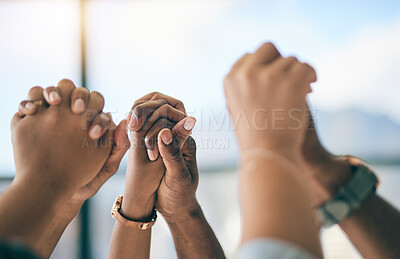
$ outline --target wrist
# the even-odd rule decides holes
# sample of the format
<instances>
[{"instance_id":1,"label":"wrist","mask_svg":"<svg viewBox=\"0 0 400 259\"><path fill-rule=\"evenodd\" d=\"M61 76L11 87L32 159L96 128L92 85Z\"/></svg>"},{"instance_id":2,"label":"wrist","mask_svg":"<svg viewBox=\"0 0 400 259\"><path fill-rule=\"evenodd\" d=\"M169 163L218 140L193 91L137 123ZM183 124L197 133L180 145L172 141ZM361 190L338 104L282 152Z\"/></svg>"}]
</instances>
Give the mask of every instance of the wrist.
<instances>
[{"instance_id":1,"label":"wrist","mask_svg":"<svg viewBox=\"0 0 400 259\"><path fill-rule=\"evenodd\" d=\"M72 197L75 190L57 182L54 182L49 179L44 179L40 177L17 177L21 174L16 174L16 176L11 184L10 188L17 191L22 190L23 193L33 193L39 197L39 196L43 198L51 203L55 203L59 204L58 200L62 200L63 202L68 201ZM59 205L62 206L62 203ZM27 174L24 175L27 176Z\"/></svg>"},{"instance_id":2,"label":"wrist","mask_svg":"<svg viewBox=\"0 0 400 259\"><path fill-rule=\"evenodd\" d=\"M330 155L326 162L320 167L319 171L324 173L313 176L315 180L326 193L326 201L328 201L333 198L333 197L344 184L349 181L352 175L352 170L350 165L346 161L342 160L337 157Z\"/></svg>"},{"instance_id":3,"label":"wrist","mask_svg":"<svg viewBox=\"0 0 400 259\"><path fill-rule=\"evenodd\" d=\"M154 206L155 200L155 193L150 195L145 195L140 197L129 193L125 193L123 201L121 205L120 213L127 218L132 219L138 221L145 219L147 219L153 215Z\"/></svg>"},{"instance_id":4,"label":"wrist","mask_svg":"<svg viewBox=\"0 0 400 259\"><path fill-rule=\"evenodd\" d=\"M186 222L190 222L195 219L197 219L203 217L203 213L201 208L199 204L195 198L191 203L191 205L185 209L180 209L180 210L173 213L166 213L161 210L160 212L167 223L168 225L173 224Z\"/></svg>"},{"instance_id":5,"label":"wrist","mask_svg":"<svg viewBox=\"0 0 400 259\"><path fill-rule=\"evenodd\" d=\"M297 171L301 168L301 158L300 153L294 148L250 148L252 149L243 150L241 156L241 164L243 167L246 163L254 161L254 159L259 159L263 160L268 159L278 160L280 164L284 164L288 168L293 169Z\"/></svg>"}]
</instances>

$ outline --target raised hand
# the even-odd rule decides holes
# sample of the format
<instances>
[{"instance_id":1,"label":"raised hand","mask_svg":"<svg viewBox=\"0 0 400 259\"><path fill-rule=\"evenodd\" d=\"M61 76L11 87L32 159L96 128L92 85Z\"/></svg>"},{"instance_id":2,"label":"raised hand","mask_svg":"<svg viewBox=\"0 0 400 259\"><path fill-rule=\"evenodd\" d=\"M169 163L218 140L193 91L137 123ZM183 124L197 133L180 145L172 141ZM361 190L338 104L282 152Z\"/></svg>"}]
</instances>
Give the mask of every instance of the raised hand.
<instances>
[{"instance_id":1,"label":"raised hand","mask_svg":"<svg viewBox=\"0 0 400 259\"><path fill-rule=\"evenodd\" d=\"M153 209L156 196L156 192L164 175L165 169L163 162L159 157L159 153L157 145L157 138L158 134L162 129L167 128L172 129L176 123L186 117L186 114L182 104L177 100L167 96L155 93L150 97L146 96L135 102L129 115L129 119L128 126L130 130L131 149L129 153L124 200L121 210L126 216L136 219L141 219L150 215ZM180 109L176 108L177 104L181 104Z\"/></svg>"},{"instance_id":2,"label":"raised hand","mask_svg":"<svg viewBox=\"0 0 400 259\"><path fill-rule=\"evenodd\" d=\"M111 125L111 118L100 115L104 105L104 99L99 93L93 92L87 100L87 110L80 115L75 114L70 110L71 94L76 88L70 80L61 80L57 86L46 90L53 99L59 99L57 105L44 105L38 106L34 116L22 116L17 112L12 121L12 137L16 169L15 182L26 181L39 184L47 188L68 193L73 193L90 182L98 173L104 165L112 150L114 128L108 129ZM32 107L32 101L45 101L42 87L33 87L28 94L28 101L21 102L20 107ZM103 128L98 125L100 121L107 121ZM102 137L100 135L106 131L108 132ZM90 136L97 138L95 141Z\"/></svg>"},{"instance_id":3,"label":"raised hand","mask_svg":"<svg viewBox=\"0 0 400 259\"><path fill-rule=\"evenodd\" d=\"M37 242L34 247L38 254L44 257L49 257L65 229L79 211L84 201L93 196L100 188L118 169L121 160L129 147L129 140L126 132L127 128L126 121L123 121L116 127L111 118L110 114L98 113L97 109L92 109L88 107L89 101L93 94L95 100L98 96L102 99L101 95L97 93L91 93L85 88L74 88L70 94L70 108L73 113L78 115L83 113L87 114L83 122L88 118L93 117L90 128L83 124L92 140L100 139L108 131L114 131L114 141L110 155L100 170L87 184L77 189L72 195L68 196L52 217L43 231L41 236L37 238ZM49 87L43 90L36 87L31 90L32 93L29 99L37 101L25 101L20 103L18 114L19 117L31 116L35 115L43 107L56 106L60 104L63 99L56 87ZM67 80L62 80L66 83L72 83Z\"/></svg>"},{"instance_id":4,"label":"raised hand","mask_svg":"<svg viewBox=\"0 0 400 259\"><path fill-rule=\"evenodd\" d=\"M317 79L315 72L309 65L299 62L295 57L283 58L271 43L262 45L254 54L245 54L234 66L225 79L225 92L228 106L233 122L236 127L236 133L242 150L258 147L273 149L290 148L295 147L299 150L304 138L306 106L305 97L310 90L309 84Z\"/></svg>"}]
</instances>

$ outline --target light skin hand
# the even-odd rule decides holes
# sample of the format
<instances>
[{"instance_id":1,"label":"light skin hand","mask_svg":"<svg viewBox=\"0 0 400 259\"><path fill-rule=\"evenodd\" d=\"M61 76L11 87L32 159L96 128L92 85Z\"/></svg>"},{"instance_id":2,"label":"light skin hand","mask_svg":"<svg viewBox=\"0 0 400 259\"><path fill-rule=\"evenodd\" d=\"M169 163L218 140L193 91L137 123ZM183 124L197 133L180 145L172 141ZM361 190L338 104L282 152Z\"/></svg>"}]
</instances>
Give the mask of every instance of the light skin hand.
<instances>
[{"instance_id":1,"label":"light skin hand","mask_svg":"<svg viewBox=\"0 0 400 259\"><path fill-rule=\"evenodd\" d=\"M311 201L307 189L303 186L307 183L301 175L301 150L305 135L306 107L306 96L310 91L310 84L316 80L316 73L309 65L298 62L295 57L283 58L272 44L268 43L260 47L255 53L245 55L234 65L224 81L227 104L234 125L241 150L244 155L242 159L241 192L243 223L242 243L257 238L276 238L288 241L320 257L322 256L315 220L310 205ZM249 150L261 152L249 157ZM254 164L258 166L249 166Z\"/></svg>"},{"instance_id":2,"label":"light skin hand","mask_svg":"<svg viewBox=\"0 0 400 259\"><path fill-rule=\"evenodd\" d=\"M305 119L305 99L295 98L299 95L304 97L309 91L309 84L316 80L316 75L314 70L309 65L298 62L295 57L283 58L272 44L266 44L261 47L253 54L246 54L234 65L225 79L225 90L228 108L232 117L233 122L236 127L237 136L242 150L246 150L250 147L260 147L270 149L277 147L298 150L302 143L303 137L298 136L304 133ZM288 92L292 92L292 94L275 95L275 98L266 102L264 97L279 88L281 88ZM299 129L297 130L282 130L280 129ZM282 119L273 119L282 117Z\"/></svg>"}]
</instances>

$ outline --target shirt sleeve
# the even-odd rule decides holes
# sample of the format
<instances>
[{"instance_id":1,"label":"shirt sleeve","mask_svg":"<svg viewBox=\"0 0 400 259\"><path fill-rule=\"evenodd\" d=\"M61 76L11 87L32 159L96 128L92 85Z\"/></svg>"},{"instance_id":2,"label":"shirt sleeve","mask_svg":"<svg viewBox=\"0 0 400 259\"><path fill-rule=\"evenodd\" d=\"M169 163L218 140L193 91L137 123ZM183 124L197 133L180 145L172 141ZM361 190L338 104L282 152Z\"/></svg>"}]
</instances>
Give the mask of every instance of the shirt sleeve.
<instances>
[{"instance_id":1,"label":"shirt sleeve","mask_svg":"<svg viewBox=\"0 0 400 259\"><path fill-rule=\"evenodd\" d=\"M237 254L236 259L291 259L315 259L315 257L311 255L302 249L296 246L286 242L274 239L266 238L261 239L255 239L248 242L243 245L239 250Z\"/></svg>"}]
</instances>

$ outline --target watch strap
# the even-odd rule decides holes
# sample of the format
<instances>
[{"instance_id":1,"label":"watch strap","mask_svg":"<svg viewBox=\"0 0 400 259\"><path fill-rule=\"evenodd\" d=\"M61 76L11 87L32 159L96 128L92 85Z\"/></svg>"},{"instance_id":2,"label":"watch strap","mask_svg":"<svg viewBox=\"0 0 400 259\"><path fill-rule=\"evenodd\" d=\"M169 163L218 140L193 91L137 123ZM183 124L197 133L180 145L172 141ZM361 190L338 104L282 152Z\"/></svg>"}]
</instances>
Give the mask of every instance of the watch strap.
<instances>
[{"instance_id":1,"label":"watch strap","mask_svg":"<svg viewBox=\"0 0 400 259\"><path fill-rule=\"evenodd\" d=\"M118 222L127 227L131 228L135 228L139 229L144 230L151 228L156 222L157 216L156 210L154 208L153 211L152 216L147 220L145 222L133 220L126 217L120 213L120 209L122 204L123 196L119 195L116 199L112 208L111 213L112 217L118 221Z\"/></svg>"},{"instance_id":2,"label":"watch strap","mask_svg":"<svg viewBox=\"0 0 400 259\"><path fill-rule=\"evenodd\" d=\"M363 202L371 193L375 191L379 181L375 174L357 158L348 156L343 156L342 159L347 160L352 168L353 176L346 184L341 187L337 193L332 199L321 206L317 210L317 218L322 226L327 227L338 223L349 215L353 211L361 207Z\"/></svg>"}]
</instances>

